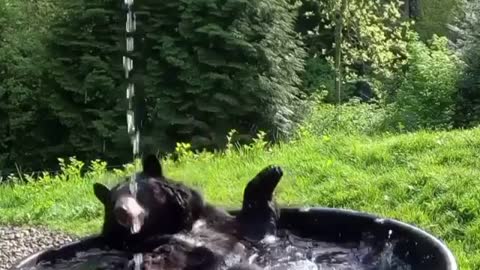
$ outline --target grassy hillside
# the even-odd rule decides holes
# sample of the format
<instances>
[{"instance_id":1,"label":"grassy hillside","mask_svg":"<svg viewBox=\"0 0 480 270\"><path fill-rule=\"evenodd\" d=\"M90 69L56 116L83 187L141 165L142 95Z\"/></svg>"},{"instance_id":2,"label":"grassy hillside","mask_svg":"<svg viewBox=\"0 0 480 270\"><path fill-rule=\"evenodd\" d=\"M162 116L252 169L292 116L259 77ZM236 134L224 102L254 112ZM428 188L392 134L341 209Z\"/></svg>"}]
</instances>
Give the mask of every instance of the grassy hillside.
<instances>
[{"instance_id":1,"label":"grassy hillside","mask_svg":"<svg viewBox=\"0 0 480 270\"><path fill-rule=\"evenodd\" d=\"M463 131L443 132L421 132L412 134L375 136L349 135L314 136L306 132L296 141L265 149L261 140L249 148L236 149L222 154L206 154L194 155L185 147L180 147L181 159L176 165L168 159L164 161L167 175L187 182L201 189L210 201L226 206L239 206L242 190L247 181L266 165L274 163L283 166L285 174L277 193L280 203L291 205L323 206L356 209L394 218L417 225L446 241L459 261L460 269L480 269L480 129ZM0 223L43 224L82 235L99 231L101 222L102 208L93 196L92 185L94 181L112 182L125 172L106 172L104 163L98 162L87 175L80 177L79 169L83 164L75 160L64 166L63 174L55 177L47 175L37 182L27 185L14 184L0 186ZM132 171L132 165L125 170Z\"/></svg>"}]
</instances>

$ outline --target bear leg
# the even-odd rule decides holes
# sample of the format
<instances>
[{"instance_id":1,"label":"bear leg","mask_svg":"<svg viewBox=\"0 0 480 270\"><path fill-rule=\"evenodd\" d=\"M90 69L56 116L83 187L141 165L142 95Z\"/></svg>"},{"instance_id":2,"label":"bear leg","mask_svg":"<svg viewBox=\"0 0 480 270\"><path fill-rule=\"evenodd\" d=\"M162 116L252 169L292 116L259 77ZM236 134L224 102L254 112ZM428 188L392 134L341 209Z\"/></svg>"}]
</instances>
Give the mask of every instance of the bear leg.
<instances>
[{"instance_id":1,"label":"bear leg","mask_svg":"<svg viewBox=\"0 0 480 270\"><path fill-rule=\"evenodd\" d=\"M273 199L273 193L283 175L283 170L278 166L269 165L261 171L251 180L247 184L244 191L243 203L241 211L237 218L240 228L241 236L247 239L255 241L261 240L267 234L276 234L276 226L279 216L279 212Z\"/></svg>"}]
</instances>

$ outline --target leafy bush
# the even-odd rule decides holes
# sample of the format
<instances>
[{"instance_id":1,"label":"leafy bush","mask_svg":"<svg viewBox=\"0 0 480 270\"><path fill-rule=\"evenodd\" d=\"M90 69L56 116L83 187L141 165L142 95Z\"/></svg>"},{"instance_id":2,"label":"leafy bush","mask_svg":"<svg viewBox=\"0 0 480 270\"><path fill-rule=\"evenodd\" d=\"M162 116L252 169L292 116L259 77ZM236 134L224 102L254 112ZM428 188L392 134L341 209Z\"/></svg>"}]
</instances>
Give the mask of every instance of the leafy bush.
<instances>
[{"instance_id":1,"label":"leafy bush","mask_svg":"<svg viewBox=\"0 0 480 270\"><path fill-rule=\"evenodd\" d=\"M417 0L416 2L419 7L419 14L417 14L416 22L414 28L419 34L422 40L426 40L431 39L434 34L441 36L445 36L449 37L448 24L451 23L455 16L460 13L461 3L464 0L422 0L420 5Z\"/></svg>"},{"instance_id":2,"label":"leafy bush","mask_svg":"<svg viewBox=\"0 0 480 270\"><path fill-rule=\"evenodd\" d=\"M304 92L310 94L319 93L323 91L327 91L330 95L334 94L335 80L335 74L333 68L330 63L326 61L323 57L311 57L306 60L305 73L303 77L303 84Z\"/></svg>"},{"instance_id":3,"label":"leafy bush","mask_svg":"<svg viewBox=\"0 0 480 270\"><path fill-rule=\"evenodd\" d=\"M377 134L384 130L384 124L386 116L386 110L378 105L376 104L360 103L358 99L353 99L348 102L341 105L336 105L325 103L318 99L313 105L309 116L299 129L300 134L303 132L312 133L315 135L326 135L334 133L353 134L366 134L370 135Z\"/></svg>"},{"instance_id":4,"label":"leafy bush","mask_svg":"<svg viewBox=\"0 0 480 270\"><path fill-rule=\"evenodd\" d=\"M434 36L428 45L418 40L418 36L414 35L408 46L409 56L409 60L405 73L400 76L399 88L396 93L396 100L392 107L390 123L406 130L414 130L423 128L428 129L438 129L450 128L452 125L452 118L454 113L455 97L457 90L456 85L459 78L460 70L460 63L457 57L447 47L447 38Z\"/></svg>"}]
</instances>

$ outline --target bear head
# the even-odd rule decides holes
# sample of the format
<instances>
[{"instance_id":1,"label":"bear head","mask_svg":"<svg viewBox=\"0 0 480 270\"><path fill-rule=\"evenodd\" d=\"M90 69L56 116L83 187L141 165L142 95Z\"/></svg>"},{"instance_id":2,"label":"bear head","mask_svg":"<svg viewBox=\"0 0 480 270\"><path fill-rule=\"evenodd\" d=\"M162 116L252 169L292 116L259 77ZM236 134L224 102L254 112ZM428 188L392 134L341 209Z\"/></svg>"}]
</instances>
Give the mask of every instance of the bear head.
<instances>
[{"instance_id":1,"label":"bear head","mask_svg":"<svg viewBox=\"0 0 480 270\"><path fill-rule=\"evenodd\" d=\"M153 155L147 155L142 162L143 170L128 177L121 182L110 188L100 183L95 183L93 187L95 196L104 206L104 221L102 232L108 243L113 245L126 244L124 242L140 240L153 235L172 234L185 230L189 230L202 211L204 202L200 194L196 191L172 180L164 177L160 161Z\"/></svg>"}]
</instances>

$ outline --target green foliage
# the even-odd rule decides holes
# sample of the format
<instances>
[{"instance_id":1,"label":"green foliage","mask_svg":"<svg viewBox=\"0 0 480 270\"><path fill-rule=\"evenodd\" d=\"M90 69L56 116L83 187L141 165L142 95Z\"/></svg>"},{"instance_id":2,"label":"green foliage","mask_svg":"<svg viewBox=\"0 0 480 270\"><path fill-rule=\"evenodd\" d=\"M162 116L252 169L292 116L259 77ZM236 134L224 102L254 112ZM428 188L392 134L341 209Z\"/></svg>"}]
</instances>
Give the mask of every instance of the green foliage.
<instances>
[{"instance_id":1,"label":"green foliage","mask_svg":"<svg viewBox=\"0 0 480 270\"><path fill-rule=\"evenodd\" d=\"M468 127L480 125L480 16L480 3L476 1L470 1L465 4L465 14L457 24L456 31L458 38L456 42L457 47L465 64L461 80L459 84L459 92L457 101L455 122L457 127Z\"/></svg>"},{"instance_id":2,"label":"green foliage","mask_svg":"<svg viewBox=\"0 0 480 270\"><path fill-rule=\"evenodd\" d=\"M406 53L406 48L405 35L409 27L409 23L401 20L400 1L388 1L384 3L377 1L354 0L348 2L347 8L342 16L345 29L344 34L344 43L341 44L343 59L342 59L346 66L346 73L350 75L350 70L349 66L356 64L370 64L372 69L372 74L378 75L382 73L387 73L382 76L391 77L392 71L398 69L404 62L402 58ZM331 20L339 8L339 1L327 1L324 5L324 17L332 22L324 27L332 29L335 27L335 20Z\"/></svg>"},{"instance_id":3,"label":"green foliage","mask_svg":"<svg viewBox=\"0 0 480 270\"><path fill-rule=\"evenodd\" d=\"M56 163L55 156L67 156L76 154L84 160L93 155L113 161L122 153L118 148L112 153L114 132L121 130L124 134L124 113L118 101L124 97L119 89L121 60L120 54L112 55L111 51L120 42L120 32L115 33L118 37L109 36L108 20L113 12L117 14L117 21L112 23L115 27L122 27L119 13L110 7L111 12L106 12L106 1L86 1L2 1L1 10L7 12L6 22L2 24L2 43L0 49L0 74L2 82L0 88L0 134L2 138L0 145L0 168L7 170L19 165L18 170L22 170L25 166L27 171L48 167L52 168ZM126 149L129 143L119 142ZM112 38L118 38L117 44L112 43Z\"/></svg>"},{"instance_id":4,"label":"green foliage","mask_svg":"<svg viewBox=\"0 0 480 270\"><path fill-rule=\"evenodd\" d=\"M321 1L315 0L301 0L297 10L297 16L295 25L295 29L299 34L305 45L309 57L317 57L323 55L321 52L326 51L330 52L332 50L334 41L333 33L332 29L326 29L325 26L330 21L326 21L321 12Z\"/></svg>"},{"instance_id":5,"label":"green foliage","mask_svg":"<svg viewBox=\"0 0 480 270\"><path fill-rule=\"evenodd\" d=\"M216 154L220 154L226 156L234 155L239 152L246 154L262 154L264 150L269 149L269 143L266 139L266 133L262 131L259 131L256 136L252 139L251 143L245 144L239 144L235 142L235 136L240 134L234 129L233 129L228 132L226 146L224 150L219 152L214 153L206 151L193 150L190 143L177 143L174 153L171 154L173 155L167 156L167 163L170 156L174 155L176 162L185 163L201 159L205 161L209 160L214 159Z\"/></svg>"},{"instance_id":6,"label":"green foliage","mask_svg":"<svg viewBox=\"0 0 480 270\"><path fill-rule=\"evenodd\" d=\"M292 7L283 0L241 1L231 0L178 1L162 2L147 0L138 0L136 4L138 33L135 37L134 76L137 106L143 101L142 92L147 96L145 110L147 114L143 122L142 147L162 151L172 150L178 141L189 142L194 149L224 146L226 132L235 127L239 132L238 141L251 141L258 130L266 130L271 137L277 138L290 134L301 115L297 113L301 104L300 91L304 52L293 30L294 15L291 11ZM122 57L125 45L124 34L125 17L121 9L121 2L109 0L69 0L38 2L1 0L0 7L1 21L0 38L2 42L0 49L0 136L0 168L13 169L17 163L29 170L56 166L55 157L74 155L83 160L98 158L117 164L131 157L125 122L125 83L123 78Z\"/></svg>"},{"instance_id":7,"label":"green foliage","mask_svg":"<svg viewBox=\"0 0 480 270\"><path fill-rule=\"evenodd\" d=\"M319 136L327 136L330 134L347 134L351 135L358 134L371 135L380 134L385 131L384 123L387 119L386 109L376 104L360 103L357 99L353 99L341 105L336 105L324 103L321 99L314 103L308 117L299 129L299 133L302 134L305 132Z\"/></svg>"},{"instance_id":8,"label":"green foliage","mask_svg":"<svg viewBox=\"0 0 480 270\"><path fill-rule=\"evenodd\" d=\"M327 91L331 97L334 93L335 81L335 73L331 64L322 57L311 57L306 60L305 73L303 79L304 91L309 94L319 93L323 91Z\"/></svg>"},{"instance_id":9,"label":"green foliage","mask_svg":"<svg viewBox=\"0 0 480 270\"><path fill-rule=\"evenodd\" d=\"M167 1L160 4L156 1L145 1L139 4L139 11L144 15L138 20L143 22L138 26L146 32L144 50L147 57L145 65L146 78L144 91L151 101L151 111L147 125L154 145L173 145L178 141L190 142L194 149L217 147L225 145L225 134L234 127L245 138L249 139L260 129L268 130L271 135L286 135L290 133L296 121L295 112L299 104L299 87L301 83L299 75L303 70L303 52L293 30L293 15L289 10L290 6L283 0L242 1L198 0L189 1Z\"/></svg>"},{"instance_id":10,"label":"green foliage","mask_svg":"<svg viewBox=\"0 0 480 270\"><path fill-rule=\"evenodd\" d=\"M396 71L405 64L406 56L406 35L410 27L410 23L401 19L401 1L378 1L350 0L344 14L341 15L343 19L343 41L341 45L341 60L345 70L346 82L352 82L360 78L376 84L386 79L391 78ZM317 1L316 5L311 4L310 1L304 1L311 7L319 10L307 11L302 10L302 16L319 20L316 25L311 25L309 30L304 30L306 38L311 46L312 40L318 40L328 35L331 40L336 23L333 19L339 11L340 1ZM333 66L333 58L335 43L330 46L315 46L316 51L310 52L318 55L323 55Z\"/></svg>"},{"instance_id":11,"label":"green foliage","mask_svg":"<svg viewBox=\"0 0 480 270\"><path fill-rule=\"evenodd\" d=\"M5 0L1 0L0 3L0 37L2 38L2 42L4 40L3 37L3 35L6 29L7 23L9 21L10 17L9 11L7 8L7 1Z\"/></svg>"},{"instance_id":12,"label":"green foliage","mask_svg":"<svg viewBox=\"0 0 480 270\"><path fill-rule=\"evenodd\" d=\"M459 87L459 92L456 109L456 114L455 118L457 127L471 127L480 125L480 48L480 40L478 45L470 50L467 57L464 58L467 65L463 74Z\"/></svg>"},{"instance_id":13,"label":"green foliage","mask_svg":"<svg viewBox=\"0 0 480 270\"><path fill-rule=\"evenodd\" d=\"M416 20L414 28L419 34L421 40L426 41L432 38L434 35L450 37L450 33L447 25L452 23L454 18L459 14L462 0L422 0L420 4L420 13Z\"/></svg>"},{"instance_id":14,"label":"green foliage","mask_svg":"<svg viewBox=\"0 0 480 270\"><path fill-rule=\"evenodd\" d=\"M0 41L2 43L6 40L5 35L7 22L10 18L8 10L6 4L6 0L0 0ZM8 122L8 112L6 106L2 103L0 103L0 137L7 138L6 122ZM1 60L6 60L6 55L2 46L0 49L0 81L4 81L6 77L7 67L6 63ZM0 164L4 164L8 157L5 153L7 152L8 146L6 141L2 140L0 143L0 160ZM5 86L2 84L0 84L0 100L5 99Z\"/></svg>"},{"instance_id":15,"label":"green foliage","mask_svg":"<svg viewBox=\"0 0 480 270\"><path fill-rule=\"evenodd\" d=\"M17 162L21 170L22 165L39 169L43 165L52 160L52 154L60 154L53 147L57 137L52 127L56 125L49 108L52 100L48 100L48 94L45 90L43 77L49 71L46 66L45 37L51 19L60 10L49 2L45 3L41 1L13 1L1 0L0 5L1 21L0 33L0 135L2 139L0 143L0 168L14 168ZM42 150L38 151L39 146Z\"/></svg>"},{"instance_id":16,"label":"green foliage","mask_svg":"<svg viewBox=\"0 0 480 270\"><path fill-rule=\"evenodd\" d=\"M406 72L399 77L400 82L392 109L391 124L396 125L400 128L408 131L422 129L451 128L453 118L455 102L455 97L457 90L456 86L458 81L461 68L460 62L453 52L449 50L447 43L447 39L443 37L439 38L435 36L427 45L415 38L410 43L408 47L409 53L409 61Z\"/></svg>"},{"instance_id":17,"label":"green foliage","mask_svg":"<svg viewBox=\"0 0 480 270\"><path fill-rule=\"evenodd\" d=\"M259 130L266 130L269 139L291 134L299 120L305 116L305 96L311 98L325 90L331 93L326 102L333 100L334 73L330 61L333 51L333 15L337 7L334 1L303 0L299 9L283 0L202 0L170 1L137 0L136 5L138 34L135 38L134 73L137 93L145 92L146 102L141 141L144 149L173 151L177 142L187 143L193 152L204 147L210 149L227 144L225 136L230 129L238 130L233 139L235 144L253 141ZM125 87L121 61L124 48L124 15L121 11L121 2L110 0L13 1L0 0L0 173L28 171L43 168L55 168L58 157L76 156L86 161L98 158L117 164L131 157L125 122ZM405 35L410 26L399 17L401 6L398 1L349 1L349 8L344 15L346 42L341 45L348 75L342 95L345 101L353 95L357 79L365 80L378 91L389 82L388 78L405 64ZM479 112L477 42L472 30L464 31L465 45L464 61L468 64L460 87L455 117L457 126L477 125ZM398 107L413 106L414 117L420 117L415 88L425 89L438 86L426 87L419 79L409 80L402 76L389 97L402 97L392 112L388 106L389 117L400 117L403 123L412 116ZM317 115L326 114L324 122L349 116L349 110L361 110L348 104L331 118L333 108L317 106ZM413 64L407 67L409 78L415 78ZM465 14L464 22L474 25L471 14ZM365 105L365 113L368 117L375 106ZM305 60L303 41L310 56ZM420 74L419 78L430 80L434 77ZM295 31L302 34L302 42L298 41ZM451 116L449 102L445 114ZM439 111L442 104L431 108ZM387 117L381 112L378 117ZM469 7L465 11L475 11Z\"/></svg>"},{"instance_id":18,"label":"green foliage","mask_svg":"<svg viewBox=\"0 0 480 270\"><path fill-rule=\"evenodd\" d=\"M462 131L440 132L422 132L400 135L367 136L358 134L352 135L331 132L322 137L306 133L295 142L285 143L256 151L232 148L231 154L219 153L215 154L199 153L197 157L183 161L164 160L166 175L200 189L209 201L221 206L237 207L241 205L243 186L260 170L269 164L280 164L285 172L276 195L282 205L293 206L297 205L335 207L365 211L411 223L430 232L444 241L453 252L459 264L459 269L474 270L480 268L480 238L478 232L480 217L479 193L480 177L478 153L480 149L480 129ZM46 174L30 184L14 183L0 185L0 224L40 224L82 235L96 233L101 229L102 205L93 195L92 185L95 180L111 185L138 165L129 164L128 168L114 172L89 172L82 177L78 176L75 162L66 160L66 168L61 173L64 177Z\"/></svg>"},{"instance_id":19,"label":"green foliage","mask_svg":"<svg viewBox=\"0 0 480 270\"><path fill-rule=\"evenodd\" d=\"M62 155L75 155L82 159L88 159L94 156L111 161L118 162L122 160L115 157L121 156L125 157L125 150L128 146L126 133L124 101L125 97L125 85L122 79L123 72L121 64L122 54L124 17L120 11L120 1L88 0L78 1L62 1L66 12L55 20L50 31L49 42L47 47L48 55L51 59L48 64L50 71L46 81L45 97L51 102L50 111L54 116L57 126L49 126L56 134L58 142L62 147Z\"/></svg>"}]
</instances>

